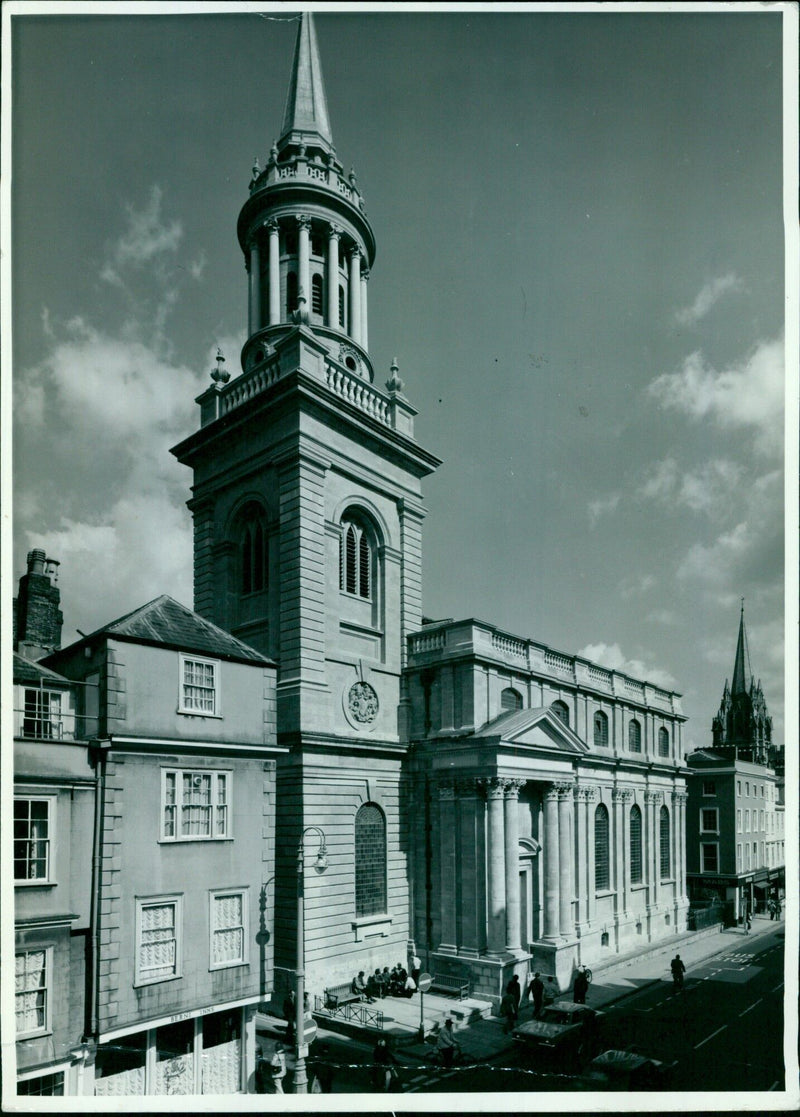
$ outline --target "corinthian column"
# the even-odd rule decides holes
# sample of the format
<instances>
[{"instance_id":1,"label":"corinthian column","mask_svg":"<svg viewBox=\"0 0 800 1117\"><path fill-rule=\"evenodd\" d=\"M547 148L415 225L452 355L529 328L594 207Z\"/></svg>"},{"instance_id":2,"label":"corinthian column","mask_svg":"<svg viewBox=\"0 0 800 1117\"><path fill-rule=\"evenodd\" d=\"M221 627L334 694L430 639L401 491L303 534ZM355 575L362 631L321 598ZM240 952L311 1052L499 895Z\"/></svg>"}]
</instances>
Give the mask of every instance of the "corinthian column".
<instances>
[{"instance_id":1,"label":"corinthian column","mask_svg":"<svg viewBox=\"0 0 800 1117\"><path fill-rule=\"evenodd\" d=\"M279 229L277 221L273 219L265 223L268 234L269 255L268 259L269 277L269 325L277 325L280 321L280 266Z\"/></svg>"},{"instance_id":2,"label":"corinthian column","mask_svg":"<svg viewBox=\"0 0 800 1117\"><path fill-rule=\"evenodd\" d=\"M649 856L648 873L650 880L650 891L651 903L654 907L659 901L659 888L660 870L658 813L662 798L661 792L653 791L647 791L645 795L646 812L648 817L647 826L649 837Z\"/></svg>"},{"instance_id":3,"label":"corinthian column","mask_svg":"<svg viewBox=\"0 0 800 1117\"><path fill-rule=\"evenodd\" d=\"M342 230L338 225L330 224L328 230L329 234L327 260L327 325L332 328L337 329L341 326L338 315L338 278L339 256L339 243Z\"/></svg>"},{"instance_id":4,"label":"corinthian column","mask_svg":"<svg viewBox=\"0 0 800 1117\"><path fill-rule=\"evenodd\" d=\"M573 792L571 783L561 783L555 785L558 792L558 834L559 856L559 902L558 907L559 930L562 937L572 937L574 933L574 921L572 917L573 883Z\"/></svg>"},{"instance_id":5,"label":"corinthian column","mask_svg":"<svg viewBox=\"0 0 800 1117\"><path fill-rule=\"evenodd\" d=\"M501 779L489 779L484 781L488 807L488 908L487 949L489 953L499 955L503 953L506 935L505 920L505 850L503 804L505 788L505 781Z\"/></svg>"},{"instance_id":6,"label":"corinthian column","mask_svg":"<svg viewBox=\"0 0 800 1117\"><path fill-rule=\"evenodd\" d=\"M545 870L544 893L544 938L554 939L558 936L559 924L559 858L558 785L550 785L544 794L544 862Z\"/></svg>"},{"instance_id":7,"label":"corinthian column","mask_svg":"<svg viewBox=\"0 0 800 1117\"><path fill-rule=\"evenodd\" d=\"M626 817L632 796L632 790L616 788L612 792L612 799L614 814L614 867L613 886L616 891L616 908L618 915L628 910L630 886L629 821Z\"/></svg>"},{"instance_id":8,"label":"corinthian column","mask_svg":"<svg viewBox=\"0 0 800 1117\"><path fill-rule=\"evenodd\" d=\"M515 779L507 779L505 789L505 877L506 899L506 949L514 954L520 950L520 897L519 874L519 832L518 805L519 791L526 781Z\"/></svg>"},{"instance_id":9,"label":"corinthian column","mask_svg":"<svg viewBox=\"0 0 800 1117\"><path fill-rule=\"evenodd\" d=\"M439 786L439 822L441 879L440 898L441 940L439 950L456 952L457 947L457 888L455 790L452 781L443 781Z\"/></svg>"},{"instance_id":10,"label":"corinthian column","mask_svg":"<svg viewBox=\"0 0 800 1117\"><path fill-rule=\"evenodd\" d=\"M361 254L358 247L354 246L350 253L349 291L350 311L350 335L356 343L361 344L361 305L360 268Z\"/></svg>"},{"instance_id":11,"label":"corinthian column","mask_svg":"<svg viewBox=\"0 0 800 1117\"><path fill-rule=\"evenodd\" d=\"M311 225L311 219L307 216L301 215L297 217L298 231L298 281L299 289L305 297L308 309L310 309L310 279L309 270L310 266L309 237Z\"/></svg>"}]
</instances>

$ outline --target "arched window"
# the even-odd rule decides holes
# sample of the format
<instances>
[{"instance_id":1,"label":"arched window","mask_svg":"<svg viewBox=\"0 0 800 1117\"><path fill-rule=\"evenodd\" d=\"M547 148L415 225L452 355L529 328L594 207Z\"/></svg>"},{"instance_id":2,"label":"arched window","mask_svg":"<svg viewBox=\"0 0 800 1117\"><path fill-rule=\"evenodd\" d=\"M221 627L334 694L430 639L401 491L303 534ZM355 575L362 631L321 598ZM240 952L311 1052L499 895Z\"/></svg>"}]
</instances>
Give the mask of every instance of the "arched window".
<instances>
[{"instance_id":1,"label":"arched window","mask_svg":"<svg viewBox=\"0 0 800 1117\"><path fill-rule=\"evenodd\" d=\"M641 753L642 749L641 734L641 725L638 720L634 719L629 722L628 731L628 746L630 752Z\"/></svg>"},{"instance_id":2,"label":"arched window","mask_svg":"<svg viewBox=\"0 0 800 1117\"><path fill-rule=\"evenodd\" d=\"M385 818L380 808L374 804L368 803L360 807L355 818L355 913L358 918L387 912L386 853L386 831Z\"/></svg>"},{"instance_id":3,"label":"arched window","mask_svg":"<svg viewBox=\"0 0 800 1117\"><path fill-rule=\"evenodd\" d=\"M552 703L551 708L552 712L559 718L565 726L569 727L570 722L569 709L565 702L561 700L557 700Z\"/></svg>"},{"instance_id":4,"label":"arched window","mask_svg":"<svg viewBox=\"0 0 800 1117\"><path fill-rule=\"evenodd\" d=\"M642 817L641 810L638 805L634 805L630 812L630 872L632 884L642 883Z\"/></svg>"},{"instance_id":5,"label":"arched window","mask_svg":"<svg viewBox=\"0 0 800 1117\"><path fill-rule=\"evenodd\" d=\"M661 757L668 757L670 750L670 741L668 731L663 727L658 730L658 755Z\"/></svg>"},{"instance_id":6,"label":"arched window","mask_svg":"<svg viewBox=\"0 0 800 1117\"><path fill-rule=\"evenodd\" d=\"M294 272L289 272L287 276L286 295L286 308L287 316L289 316L297 309L298 297L298 285L297 274Z\"/></svg>"},{"instance_id":7,"label":"arched window","mask_svg":"<svg viewBox=\"0 0 800 1117\"><path fill-rule=\"evenodd\" d=\"M595 880L595 890L600 891L609 889L610 885L609 860L609 815L606 806L602 803L596 808L594 823Z\"/></svg>"},{"instance_id":8,"label":"arched window","mask_svg":"<svg viewBox=\"0 0 800 1117\"><path fill-rule=\"evenodd\" d=\"M509 687L504 689L501 693L501 711L506 712L513 711L522 709L523 705L523 700L519 692L514 689Z\"/></svg>"},{"instance_id":9,"label":"arched window","mask_svg":"<svg viewBox=\"0 0 800 1117\"><path fill-rule=\"evenodd\" d=\"M344 287L340 285L338 291L339 327L344 330L347 330L346 315L346 304Z\"/></svg>"},{"instance_id":10,"label":"arched window","mask_svg":"<svg viewBox=\"0 0 800 1117\"><path fill-rule=\"evenodd\" d=\"M670 821L669 812L666 806L662 805L660 811L659 826L660 848L660 874L662 880L671 878L670 832Z\"/></svg>"},{"instance_id":11,"label":"arched window","mask_svg":"<svg viewBox=\"0 0 800 1117\"><path fill-rule=\"evenodd\" d=\"M323 280L321 274L314 274L312 278L311 303L312 312L319 315L323 315Z\"/></svg>"},{"instance_id":12,"label":"arched window","mask_svg":"<svg viewBox=\"0 0 800 1117\"><path fill-rule=\"evenodd\" d=\"M606 714L601 711L597 711L594 716L594 743L595 747L608 747L608 719Z\"/></svg>"},{"instance_id":13,"label":"arched window","mask_svg":"<svg viewBox=\"0 0 800 1117\"><path fill-rule=\"evenodd\" d=\"M241 515L242 525L240 540L240 594L245 595L261 592L268 587L268 559L267 536L263 511L259 504L252 502L245 506Z\"/></svg>"},{"instance_id":14,"label":"arched window","mask_svg":"<svg viewBox=\"0 0 800 1117\"><path fill-rule=\"evenodd\" d=\"M366 531L362 525L352 520L343 520L340 547L340 590L365 599L372 598L373 566L373 547Z\"/></svg>"}]
</instances>

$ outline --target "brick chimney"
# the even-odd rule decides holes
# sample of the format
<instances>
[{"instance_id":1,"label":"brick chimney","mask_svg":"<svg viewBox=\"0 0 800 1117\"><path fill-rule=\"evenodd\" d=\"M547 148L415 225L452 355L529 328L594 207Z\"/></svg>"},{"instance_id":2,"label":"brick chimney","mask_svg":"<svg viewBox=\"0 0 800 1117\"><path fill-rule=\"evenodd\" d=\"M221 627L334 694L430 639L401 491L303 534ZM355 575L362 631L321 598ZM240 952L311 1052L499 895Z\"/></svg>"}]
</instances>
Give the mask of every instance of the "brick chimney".
<instances>
[{"instance_id":1,"label":"brick chimney","mask_svg":"<svg viewBox=\"0 0 800 1117\"><path fill-rule=\"evenodd\" d=\"M60 591L57 584L59 562L46 558L44 550L34 549L27 554L27 572L20 579L18 596L14 600L14 649L27 658L37 661L60 647L63 614L60 609Z\"/></svg>"}]
</instances>

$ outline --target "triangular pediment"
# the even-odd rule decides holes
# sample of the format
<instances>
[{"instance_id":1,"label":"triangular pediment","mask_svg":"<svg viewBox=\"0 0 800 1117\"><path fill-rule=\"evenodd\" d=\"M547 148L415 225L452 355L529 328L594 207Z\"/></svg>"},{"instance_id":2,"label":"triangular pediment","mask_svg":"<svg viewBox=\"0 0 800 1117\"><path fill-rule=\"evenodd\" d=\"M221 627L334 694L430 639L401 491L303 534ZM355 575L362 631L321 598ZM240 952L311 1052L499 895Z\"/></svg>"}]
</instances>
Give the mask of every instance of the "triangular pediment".
<instances>
[{"instance_id":1,"label":"triangular pediment","mask_svg":"<svg viewBox=\"0 0 800 1117\"><path fill-rule=\"evenodd\" d=\"M504 714L488 723L474 734L474 738L522 747L552 750L581 755L589 751L588 745L553 713L551 707L541 707Z\"/></svg>"}]
</instances>

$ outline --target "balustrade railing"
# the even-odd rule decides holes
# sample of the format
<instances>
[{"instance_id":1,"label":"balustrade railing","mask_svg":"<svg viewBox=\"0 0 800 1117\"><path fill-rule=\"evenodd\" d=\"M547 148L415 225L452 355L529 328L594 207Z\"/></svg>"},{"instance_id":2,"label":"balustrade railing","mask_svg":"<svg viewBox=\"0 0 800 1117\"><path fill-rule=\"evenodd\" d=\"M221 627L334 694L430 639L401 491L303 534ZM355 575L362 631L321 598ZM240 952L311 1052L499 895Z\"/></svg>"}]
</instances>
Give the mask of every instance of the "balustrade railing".
<instances>
[{"instance_id":1,"label":"balustrade railing","mask_svg":"<svg viewBox=\"0 0 800 1117\"><path fill-rule=\"evenodd\" d=\"M326 385L335 394L384 424L389 425L389 408L388 401L368 383L356 375L328 361L325 368Z\"/></svg>"}]
</instances>

